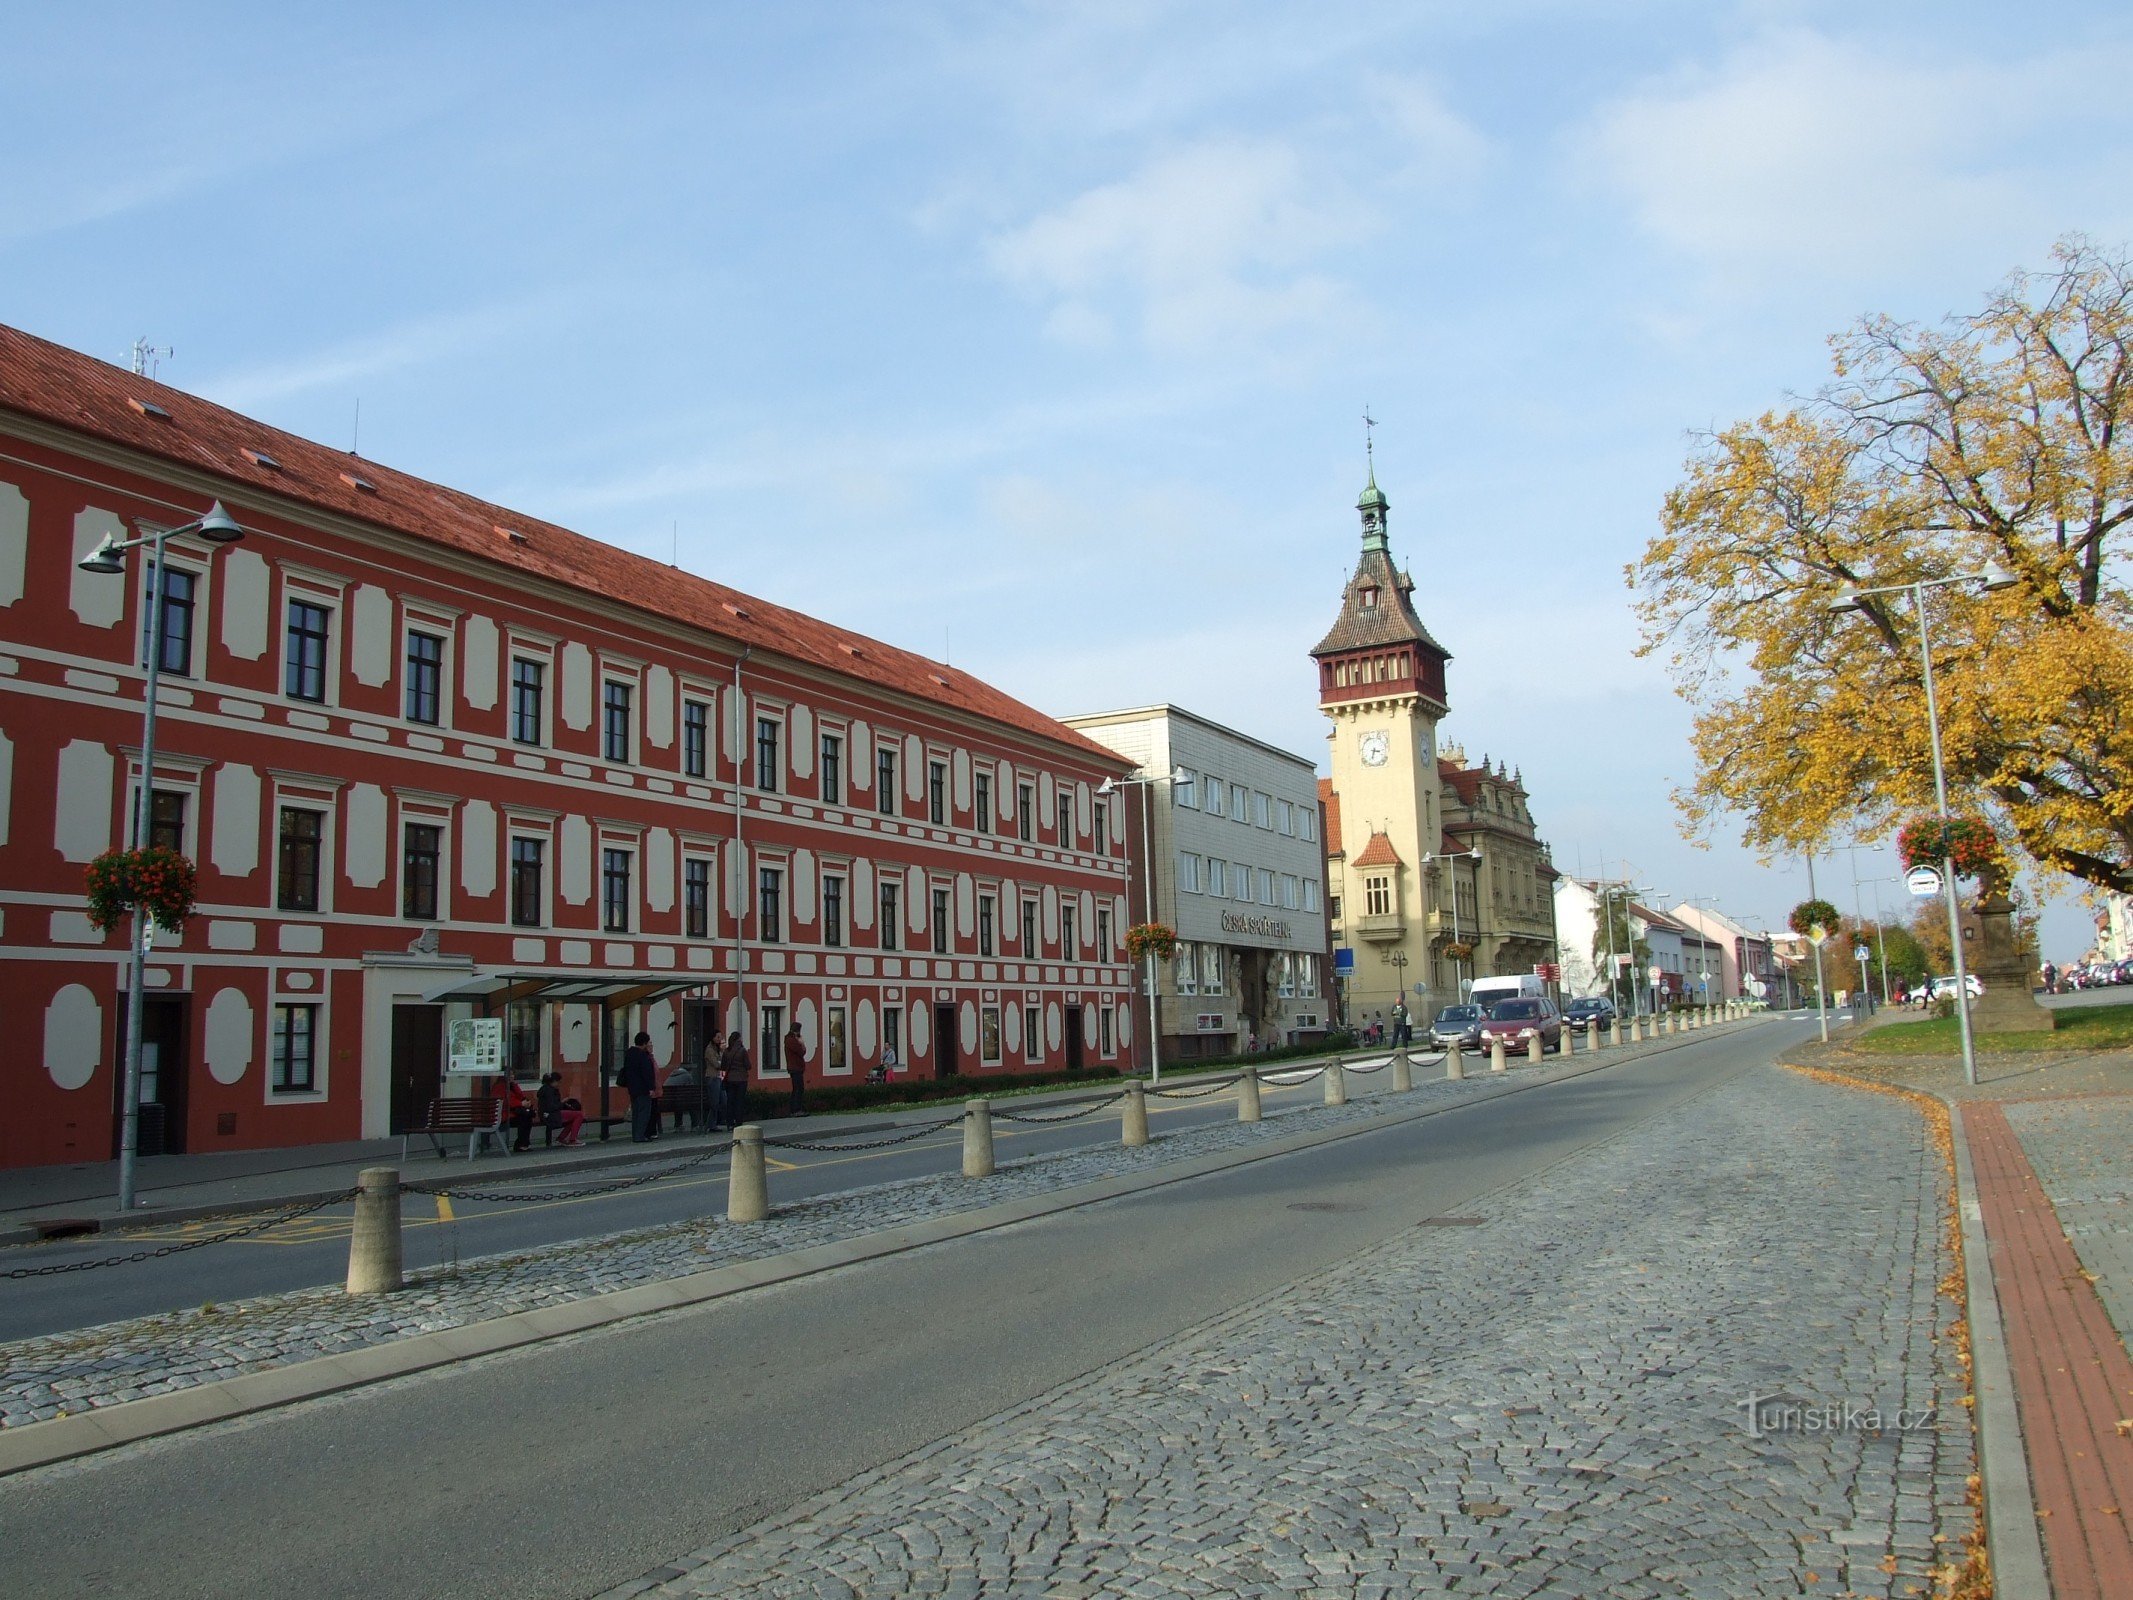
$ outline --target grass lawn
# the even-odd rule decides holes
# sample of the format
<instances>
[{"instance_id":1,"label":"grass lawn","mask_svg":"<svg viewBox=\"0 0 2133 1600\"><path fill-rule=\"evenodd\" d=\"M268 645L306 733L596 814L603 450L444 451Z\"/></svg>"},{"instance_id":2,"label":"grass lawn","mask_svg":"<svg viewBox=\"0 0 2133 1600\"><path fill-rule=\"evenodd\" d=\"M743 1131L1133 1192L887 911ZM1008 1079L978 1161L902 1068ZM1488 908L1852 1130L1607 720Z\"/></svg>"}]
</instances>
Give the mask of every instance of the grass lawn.
<instances>
[{"instance_id":1,"label":"grass lawn","mask_svg":"<svg viewBox=\"0 0 2133 1600\"><path fill-rule=\"evenodd\" d=\"M2057 1011L2057 1028L2051 1032L1979 1033L1974 1046L1981 1051L2108 1050L2133 1047L2133 1004L2126 1005L2070 1008ZM1961 1048L1958 1020L1953 1017L1891 1024L1868 1031L1847 1044L1849 1049L1861 1053L1899 1056L1959 1054Z\"/></svg>"}]
</instances>

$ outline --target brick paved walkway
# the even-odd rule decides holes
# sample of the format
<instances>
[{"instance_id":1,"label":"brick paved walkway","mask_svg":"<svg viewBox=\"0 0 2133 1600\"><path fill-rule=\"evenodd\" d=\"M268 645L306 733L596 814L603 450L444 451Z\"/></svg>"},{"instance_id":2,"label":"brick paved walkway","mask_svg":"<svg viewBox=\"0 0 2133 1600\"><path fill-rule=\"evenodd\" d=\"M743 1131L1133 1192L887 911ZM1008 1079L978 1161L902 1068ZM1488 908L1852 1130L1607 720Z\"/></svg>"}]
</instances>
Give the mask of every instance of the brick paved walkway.
<instances>
[{"instance_id":1,"label":"brick paved walkway","mask_svg":"<svg viewBox=\"0 0 2133 1600\"><path fill-rule=\"evenodd\" d=\"M2021 1429L2056 1600L2123 1600L2133 1592L2133 1442L2118 1430L2120 1419L2133 1418L2133 1361L2076 1255L2002 1104L1981 1100L1965 1105L1964 1117L2021 1416Z\"/></svg>"},{"instance_id":2,"label":"brick paved walkway","mask_svg":"<svg viewBox=\"0 0 2133 1600\"><path fill-rule=\"evenodd\" d=\"M1617 1139L1470 1205L1482 1226L1417 1229L1274 1297L857 1478L613 1591L613 1595L870 1597L1339 1596L1347 1600L1440 1593L1651 1600L1660 1596L1915 1596L1933 1592L1933 1568L1968 1535L1973 1439L1947 1334L1956 1310L1936 1289L1946 1272L1947 1171L1916 1108L1769 1070L1735 1079ZM1826 1406L1876 1409L1882 1426L1827 1425ZM1779 1409L1747 1419L1752 1396Z\"/></svg>"}]
</instances>

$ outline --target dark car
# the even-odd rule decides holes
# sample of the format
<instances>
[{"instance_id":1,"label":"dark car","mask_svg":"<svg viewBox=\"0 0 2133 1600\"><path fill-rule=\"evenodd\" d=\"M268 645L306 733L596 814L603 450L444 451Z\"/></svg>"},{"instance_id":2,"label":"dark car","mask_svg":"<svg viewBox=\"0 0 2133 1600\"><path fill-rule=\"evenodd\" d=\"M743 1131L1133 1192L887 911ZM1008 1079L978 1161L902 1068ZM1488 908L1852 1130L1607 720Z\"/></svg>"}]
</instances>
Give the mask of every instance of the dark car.
<instances>
[{"instance_id":1,"label":"dark car","mask_svg":"<svg viewBox=\"0 0 2133 1600\"><path fill-rule=\"evenodd\" d=\"M1611 1000L1603 996L1572 999L1564 1009L1564 1020L1567 1025L1580 1030L1594 1024L1604 1030L1615 1026L1617 1019L1617 1009Z\"/></svg>"},{"instance_id":2,"label":"dark car","mask_svg":"<svg viewBox=\"0 0 2133 1600\"><path fill-rule=\"evenodd\" d=\"M1559 1049L1562 1042L1563 1019L1551 1000L1538 997L1524 997L1501 1001L1493 1006L1481 1027L1479 1043L1484 1049L1500 1038L1507 1051L1525 1051L1533 1037L1538 1035L1543 1050Z\"/></svg>"},{"instance_id":3,"label":"dark car","mask_svg":"<svg viewBox=\"0 0 2133 1600\"><path fill-rule=\"evenodd\" d=\"M1479 1047L1481 1025L1485 1019L1483 1009L1478 1005L1461 1004L1444 1007L1437 1015L1430 1027L1430 1040L1436 1047L1445 1048L1457 1043L1462 1049L1475 1049Z\"/></svg>"}]
</instances>

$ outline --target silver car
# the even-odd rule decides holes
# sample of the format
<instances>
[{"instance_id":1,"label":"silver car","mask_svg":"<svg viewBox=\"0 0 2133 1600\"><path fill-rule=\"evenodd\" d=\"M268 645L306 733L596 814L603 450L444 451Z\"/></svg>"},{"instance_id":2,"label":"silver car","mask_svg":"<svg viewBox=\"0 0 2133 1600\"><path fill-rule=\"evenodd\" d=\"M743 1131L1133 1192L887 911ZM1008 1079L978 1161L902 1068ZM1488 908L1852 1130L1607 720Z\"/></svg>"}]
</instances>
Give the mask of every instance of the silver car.
<instances>
[{"instance_id":1,"label":"silver car","mask_svg":"<svg viewBox=\"0 0 2133 1600\"><path fill-rule=\"evenodd\" d=\"M1478 1049L1480 1030L1485 1017L1484 1009L1478 1005L1461 1004L1446 1007L1440 1011L1430 1026L1430 1043L1439 1048L1448 1048L1455 1043L1463 1049Z\"/></svg>"}]
</instances>

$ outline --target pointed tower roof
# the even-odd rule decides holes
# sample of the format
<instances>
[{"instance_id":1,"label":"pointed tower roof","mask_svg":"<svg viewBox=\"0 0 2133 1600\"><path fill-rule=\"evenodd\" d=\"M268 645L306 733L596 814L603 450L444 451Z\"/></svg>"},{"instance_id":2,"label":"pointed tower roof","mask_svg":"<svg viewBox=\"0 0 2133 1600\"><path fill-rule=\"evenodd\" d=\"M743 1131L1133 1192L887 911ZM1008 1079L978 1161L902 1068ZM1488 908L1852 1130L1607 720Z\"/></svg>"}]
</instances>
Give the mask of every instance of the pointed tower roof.
<instances>
[{"instance_id":1,"label":"pointed tower roof","mask_svg":"<svg viewBox=\"0 0 2133 1600\"><path fill-rule=\"evenodd\" d=\"M1315 656L1417 641L1446 662L1451 657L1421 624L1411 601L1413 579L1396 567L1390 555L1387 531L1389 500L1375 483L1374 469L1356 505L1361 519L1362 551L1354 573L1344 591L1341 613L1330 631L1310 653Z\"/></svg>"},{"instance_id":2,"label":"pointed tower roof","mask_svg":"<svg viewBox=\"0 0 2133 1600\"><path fill-rule=\"evenodd\" d=\"M1353 865L1360 868L1382 866L1401 867L1404 863L1386 833L1373 831L1369 842L1365 848L1356 858Z\"/></svg>"}]
</instances>

